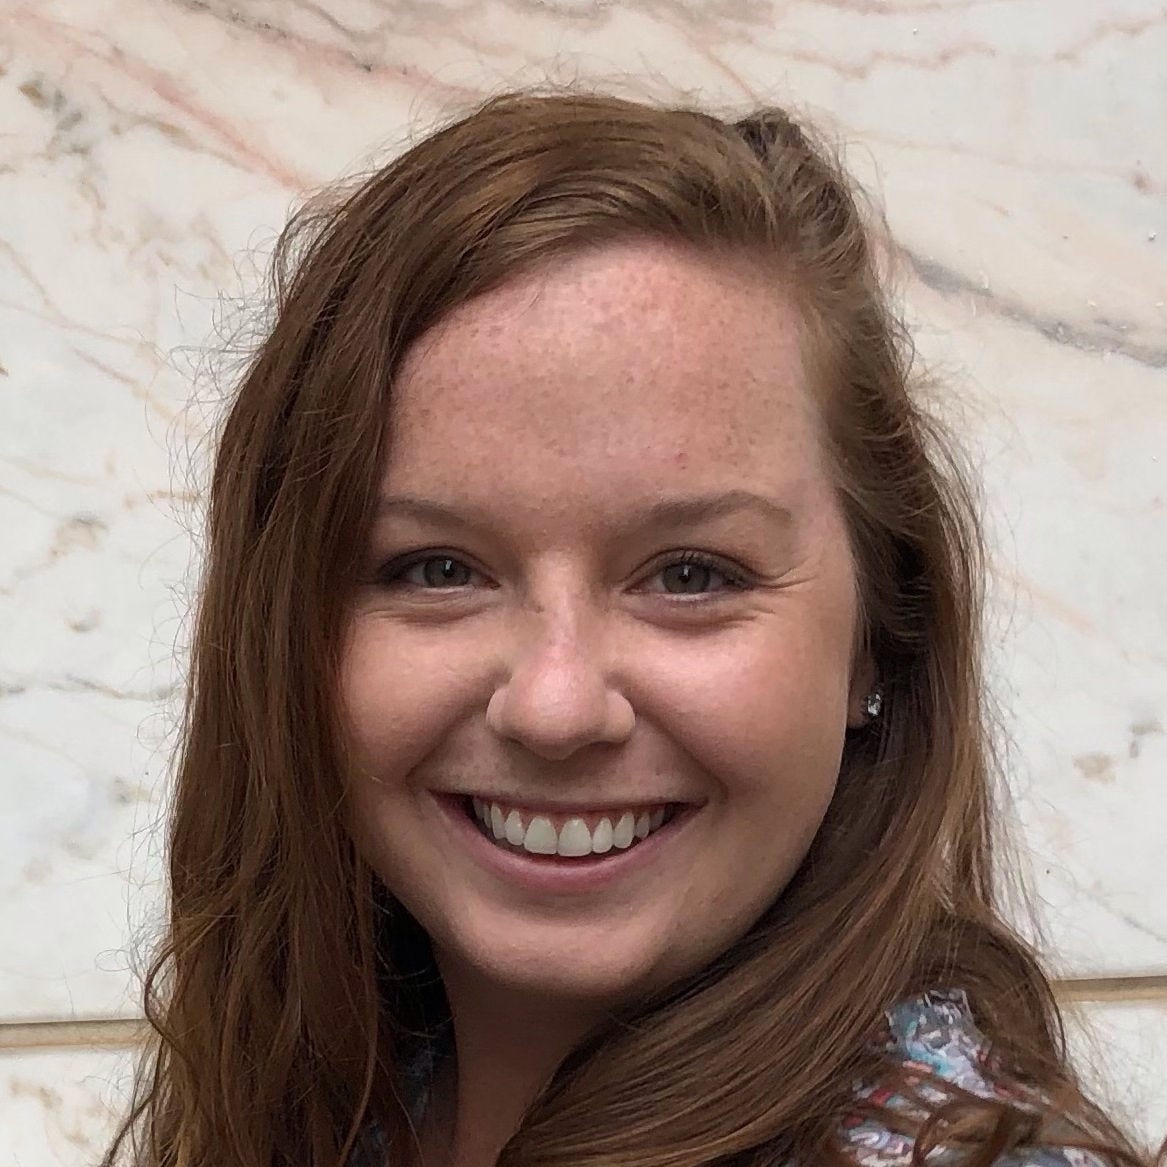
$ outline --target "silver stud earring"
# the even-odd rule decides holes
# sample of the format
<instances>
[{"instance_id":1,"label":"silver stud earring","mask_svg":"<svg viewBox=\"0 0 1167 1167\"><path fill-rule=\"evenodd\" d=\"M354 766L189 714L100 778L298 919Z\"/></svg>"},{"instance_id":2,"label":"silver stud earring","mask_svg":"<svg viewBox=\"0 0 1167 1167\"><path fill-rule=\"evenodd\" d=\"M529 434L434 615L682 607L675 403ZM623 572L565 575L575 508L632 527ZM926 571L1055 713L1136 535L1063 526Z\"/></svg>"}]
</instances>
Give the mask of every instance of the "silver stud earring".
<instances>
[{"instance_id":1,"label":"silver stud earring","mask_svg":"<svg viewBox=\"0 0 1167 1167\"><path fill-rule=\"evenodd\" d=\"M866 698L865 705L865 710L869 717L874 718L879 716L882 706L883 699L881 690L877 688Z\"/></svg>"}]
</instances>

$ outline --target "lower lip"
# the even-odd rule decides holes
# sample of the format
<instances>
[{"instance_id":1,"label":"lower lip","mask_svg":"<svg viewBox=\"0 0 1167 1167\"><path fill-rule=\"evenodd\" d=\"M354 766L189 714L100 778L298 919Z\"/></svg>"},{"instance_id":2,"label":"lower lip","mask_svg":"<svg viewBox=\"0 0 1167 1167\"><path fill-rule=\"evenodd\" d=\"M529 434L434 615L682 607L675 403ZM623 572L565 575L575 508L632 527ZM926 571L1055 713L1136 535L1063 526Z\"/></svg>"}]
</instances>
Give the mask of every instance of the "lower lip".
<instances>
[{"instance_id":1,"label":"lower lip","mask_svg":"<svg viewBox=\"0 0 1167 1167\"><path fill-rule=\"evenodd\" d=\"M438 794L434 798L453 831L457 845L468 851L479 864L492 874L532 892L558 894L584 893L600 889L653 863L687 825L699 808L689 805L680 807L672 819L642 840L624 850L613 849L607 853L578 858L528 855L502 849L487 839L465 809L465 800L461 795Z\"/></svg>"}]
</instances>

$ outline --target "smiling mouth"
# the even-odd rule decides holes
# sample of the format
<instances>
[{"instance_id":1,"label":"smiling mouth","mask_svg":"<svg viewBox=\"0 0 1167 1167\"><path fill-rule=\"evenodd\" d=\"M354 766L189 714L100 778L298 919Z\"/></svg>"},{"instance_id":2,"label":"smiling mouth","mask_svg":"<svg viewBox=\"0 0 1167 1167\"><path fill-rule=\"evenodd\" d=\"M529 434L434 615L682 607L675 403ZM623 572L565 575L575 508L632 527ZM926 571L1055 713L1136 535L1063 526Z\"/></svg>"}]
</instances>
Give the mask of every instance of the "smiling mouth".
<instances>
[{"instance_id":1,"label":"smiling mouth","mask_svg":"<svg viewBox=\"0 0 1167 1167\"><path fill-rule=\"evenodd\" d=\"M533 858L593 858L630 850L674 820L681 811L692 808L680 803L662 803L650 808L583 815L562 814L558 815L538 814L465 795L460 801L463 811L483 836L501 849Z\"/></svg>"}]
</instances>

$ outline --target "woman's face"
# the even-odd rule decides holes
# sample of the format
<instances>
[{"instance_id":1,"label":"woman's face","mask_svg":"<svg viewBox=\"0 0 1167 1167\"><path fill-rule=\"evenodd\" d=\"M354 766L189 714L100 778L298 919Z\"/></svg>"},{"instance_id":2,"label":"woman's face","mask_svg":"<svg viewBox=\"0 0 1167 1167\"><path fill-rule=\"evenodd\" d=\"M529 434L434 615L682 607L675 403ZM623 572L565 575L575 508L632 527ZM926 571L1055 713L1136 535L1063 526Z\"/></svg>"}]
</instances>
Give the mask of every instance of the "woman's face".
<instances>
[{"instance_id":1,"label":"woman's face","mask_svg":"<svg viewBox=\"0 0 1167 1167\"><path fill-rule=\"evenodd\" d=\"M396 382L380 512L367 549L367 579L353 607L343 667L343 704L360 768L349 806L351 828L371 866L430 934L442 971L457 969L501 988L608 1006L657 989L702 966L742 935L787 884L805 855L833 794L847 724L860 724L870 670L852 671L850 652L856 617L853 571L842 519L816 445L813 407L796 347L794 309L761 276L655 242L634 241L589 250L464 305L411 349ZM499 804L493 820L505 837L478 825L464 795Z\"/></svg>"}]
</instances>

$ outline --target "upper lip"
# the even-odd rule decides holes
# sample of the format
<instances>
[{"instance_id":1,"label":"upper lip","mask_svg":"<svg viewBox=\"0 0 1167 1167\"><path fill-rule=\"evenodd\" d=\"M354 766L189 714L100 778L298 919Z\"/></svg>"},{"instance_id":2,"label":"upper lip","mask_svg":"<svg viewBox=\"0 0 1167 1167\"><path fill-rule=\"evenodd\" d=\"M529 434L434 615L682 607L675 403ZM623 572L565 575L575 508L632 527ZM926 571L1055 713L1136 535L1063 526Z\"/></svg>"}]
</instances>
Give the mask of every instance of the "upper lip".
<instances>
[{"instance_id":1,"label":"upper lip","mask_svg":"<svg viewBox=\"0 0 1167 1167\"><path fill-rule=\"evenodd\" d=\"M605 801L574 802L568 803L545 799L467 791L450 791L447 796L462 798L476 798L484 802L492 802L511 807L520 807L552 814L584 814L600 812L616 808L628 809L657 807L671 805L696 805L692 800L672 797L652 798L636 798L618 797Z\"/></svg>"}]
</instances>

